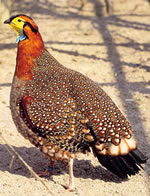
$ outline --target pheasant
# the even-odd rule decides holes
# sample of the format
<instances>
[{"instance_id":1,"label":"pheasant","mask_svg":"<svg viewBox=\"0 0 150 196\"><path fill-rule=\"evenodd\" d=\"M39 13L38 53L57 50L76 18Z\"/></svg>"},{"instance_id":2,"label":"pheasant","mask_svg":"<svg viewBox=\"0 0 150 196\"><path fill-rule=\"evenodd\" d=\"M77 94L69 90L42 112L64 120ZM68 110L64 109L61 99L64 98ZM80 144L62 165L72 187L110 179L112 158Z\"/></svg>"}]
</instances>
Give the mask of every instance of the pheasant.
<instances>
[{"instance_id":1,"label":"pheasant","mask_svg":"<svg viewBox=\"0 0 150 196\"><path fill-rule=\"evenodd\" d=\"M130 175L134 175L139 172L142 163L146 163L147 158L137 147L137 143L133 135L133 131L130 124L109 96L102 90L98 84L80 73L67 68L62 65L47 51L45 47L37 25L29 16L20 14L11 17L3 23L10 25L17 33L17 38L18 48L16 62L16 67L12 84L10 99L10 107L13 120L19 132L34 145L51 161L60 160L68 163L69 171L69 183L68 190L74 190L73 162L74 158L80 153L93 152L95 156L102 165L120 178L125 179Z\"/></svg>"}]
</instances>

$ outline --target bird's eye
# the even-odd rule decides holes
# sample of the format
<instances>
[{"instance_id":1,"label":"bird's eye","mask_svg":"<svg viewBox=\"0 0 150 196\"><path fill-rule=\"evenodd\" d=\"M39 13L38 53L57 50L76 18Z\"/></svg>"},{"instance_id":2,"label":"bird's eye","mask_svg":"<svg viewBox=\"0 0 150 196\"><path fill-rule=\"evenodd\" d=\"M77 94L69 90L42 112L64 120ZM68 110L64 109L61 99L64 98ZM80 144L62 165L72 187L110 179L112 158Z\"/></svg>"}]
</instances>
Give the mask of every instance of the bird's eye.
<instances>
[{"instance_id":1,"label":"bird's eye","mask_svg":"<svg viewBox=\"0 0 150 196\"><path fill-rule=\"evenodd\" d=\"M20 18L19 20L18 18L18 22L21 22Z\"/></svg>"}]
</instances>

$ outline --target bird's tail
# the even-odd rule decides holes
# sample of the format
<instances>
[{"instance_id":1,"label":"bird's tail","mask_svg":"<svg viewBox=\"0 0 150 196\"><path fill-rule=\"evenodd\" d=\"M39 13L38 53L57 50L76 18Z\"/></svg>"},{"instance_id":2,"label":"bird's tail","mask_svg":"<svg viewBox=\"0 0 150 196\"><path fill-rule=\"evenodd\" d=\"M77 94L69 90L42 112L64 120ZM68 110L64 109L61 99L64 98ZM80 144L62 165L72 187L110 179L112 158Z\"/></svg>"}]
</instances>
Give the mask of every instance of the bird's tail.
<instances>
[{"instance_id":1,"label":"bird's tail","mask_svg":"<svg viewBox=\"0 0 150 196\"><path fill-rule=\"evenodd\" d=\"M147 158L140 150L136 149L131 151L126 155L111 156L109 155L100 155L97 151L95 147L93 147L94 154L95 154L101 164L106 168L119 177L123 179L129 178L127 177L133 175L134 175L139 172L140 168L142 168L141 164L144 163L146 163L147 159Z\"/></svg>"}]
</instances>

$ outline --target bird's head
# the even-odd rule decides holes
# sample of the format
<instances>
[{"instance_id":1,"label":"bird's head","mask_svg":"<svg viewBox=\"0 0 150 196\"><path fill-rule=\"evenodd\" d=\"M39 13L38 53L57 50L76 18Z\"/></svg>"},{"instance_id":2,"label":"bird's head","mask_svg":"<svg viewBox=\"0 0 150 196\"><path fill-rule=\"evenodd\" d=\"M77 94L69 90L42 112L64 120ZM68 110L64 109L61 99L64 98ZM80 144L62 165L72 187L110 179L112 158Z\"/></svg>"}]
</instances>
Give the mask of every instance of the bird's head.
<instances>
[{"instance_id":1,"label":"bird's head","mask_svg":"<svg viewBox=\"0 0 150 196\"><path fill-rule=\"evenodd\" d=\"M21 15L16 15L11 17L7 20L4 21L5 24L9 24L17 33L17 37L16 42L19 43L17 42L27 39L25 38L31 39L29 38L38 32L38 27L32 19L32 18L28 16L21 14L23 15L19 14Z\"/></svg>"}]
</instances>

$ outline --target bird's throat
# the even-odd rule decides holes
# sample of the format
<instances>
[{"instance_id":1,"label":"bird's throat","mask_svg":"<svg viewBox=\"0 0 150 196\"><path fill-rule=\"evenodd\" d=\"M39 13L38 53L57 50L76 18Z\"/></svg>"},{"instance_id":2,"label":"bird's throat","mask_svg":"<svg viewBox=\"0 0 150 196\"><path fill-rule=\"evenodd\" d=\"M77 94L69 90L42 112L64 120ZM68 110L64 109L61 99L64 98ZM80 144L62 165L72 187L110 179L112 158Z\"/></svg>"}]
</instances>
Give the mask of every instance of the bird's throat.
<instances>
[{"instance_id":1,"label":"bird's throat","mask_svg":"<svg viewBox=\"0 0 150 196\"><path fill-rule=\"evenodd\" d=\"M39 33L38 32L34 38L30 37L30 39L28 39L28 38L18 43L18 47L16 68L15 75L19 78L23 80L31 80L32 78L32 71L34 66L36 66L35 64L36 58L38 58L42 53L44 48L44 44L42 39Z\"/></svg>"},{"instance_id":2,"label":"bird's throat","mask_svg":"<svg viewBox=\"0 0 150 196\"><path fill-rule=\"evenodd\" d=\"M26 39L27 37L22 33L20 34L18 34L16 38L16 43L19 43L19 41L22 41Z\"/></svg>"}]
</instances>

